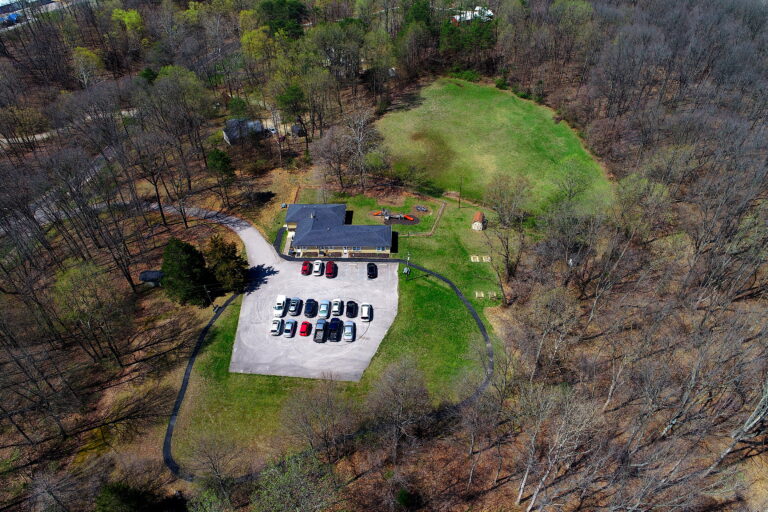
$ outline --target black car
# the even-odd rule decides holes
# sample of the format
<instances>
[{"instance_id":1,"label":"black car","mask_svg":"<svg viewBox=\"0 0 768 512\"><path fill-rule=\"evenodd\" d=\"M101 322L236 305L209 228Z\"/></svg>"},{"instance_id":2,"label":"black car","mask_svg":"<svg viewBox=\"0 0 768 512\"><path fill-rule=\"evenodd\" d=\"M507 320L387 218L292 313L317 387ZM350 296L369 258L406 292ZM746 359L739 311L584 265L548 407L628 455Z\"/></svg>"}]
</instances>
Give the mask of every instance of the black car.
<instances>
[{"instance_id":1,"label":"black car","mask_svg":"<svg viewBox=\"0 0 768 512\"><path fill-rule=\"evenodd\" d=\"M305 303L304 309L304 313L307 318L312 318L317 315L318 307L318 303L313 299L307 299Z\"/></svg>"},{"instance_id":2,"label":"black car","mask_svg":"<svg viewBox=\"0 0 768 512\"><path fill-rule=\"evenodd\" d=\"M330 320L328 331L328 340L334 342L340 341L343 328L343 323L339 318L334 318Z\"/></svg>"},{"instance_id":3,"label":"black car","mask_svg":"<svg viewBox=\"0 0 768 512\"><path fill-rule=\"evenodd\" d=\"M367 265L367 275L368 279L374 279L376 278L378 274L378 270L376 264L369 262Z\"/></svg>"},{"instance_id":4,"label":"black car","mask_svg":"<svg viewBox=\"0 0 768 512\"><path fill-rule=\"evenodd\" d=\"M347 301L346 306L346 314L347 318L354 318L357 316L358 310L358 305L356 302L352 301Z\"/></svg>"}]
</instances>

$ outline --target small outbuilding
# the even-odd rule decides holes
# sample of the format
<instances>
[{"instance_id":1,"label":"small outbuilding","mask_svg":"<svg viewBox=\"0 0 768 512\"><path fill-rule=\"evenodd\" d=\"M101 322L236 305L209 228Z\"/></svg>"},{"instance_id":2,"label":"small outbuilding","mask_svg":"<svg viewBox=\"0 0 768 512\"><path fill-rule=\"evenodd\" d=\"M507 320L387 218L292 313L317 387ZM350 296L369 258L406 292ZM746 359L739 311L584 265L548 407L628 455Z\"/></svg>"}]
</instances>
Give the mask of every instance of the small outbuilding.
<instances>
[{"instance_id":1,"label":"small outbuilding","mask_svg":"<svg viewBox=\"0 0 768 512\"><path fill-rule=\"evenodd\" d=\"M484 230L485 226L485 217L482 211L477 211L474 216L472 222L472 229L478 231Z\"/></svg>"},{"instance_id":2,"label":"small outbuilding","mask_svg":"<svg viewBox=\"0 0 768 512\"><path fill-rule=\"evenodd\" d=\"M145 283L151 287L160 286L163 276L163 272L159 270L147 270L140 272L139 278L140 282Z\"/></svg>"},{"instance_id":3,"label":"small outbuilding","mask_svg":"<svg viewBox=\"0 0 768 512\"><path fill-rule=\"evenodd\" d=\"M223 137L225 142L230 145L235 145L240 144L251 138L260 138L266 136L266 132L261 121L244 119L231 119L226 121L223 133Z\"/></svg>"},{"instance_id":4,"label":"small outbuilding","mask_svg":"<svg viewBox=\"0 0 768 512\"><path fill-rule=\"evenodd\" d=\"M472 10L462 11L451 17L451 23L456 26L465 23L471 22L475 20L479 20L483 22L487 22L492 20L494 16L493 11L485 7L477 6Z\"/></svg>"}]
</instances>

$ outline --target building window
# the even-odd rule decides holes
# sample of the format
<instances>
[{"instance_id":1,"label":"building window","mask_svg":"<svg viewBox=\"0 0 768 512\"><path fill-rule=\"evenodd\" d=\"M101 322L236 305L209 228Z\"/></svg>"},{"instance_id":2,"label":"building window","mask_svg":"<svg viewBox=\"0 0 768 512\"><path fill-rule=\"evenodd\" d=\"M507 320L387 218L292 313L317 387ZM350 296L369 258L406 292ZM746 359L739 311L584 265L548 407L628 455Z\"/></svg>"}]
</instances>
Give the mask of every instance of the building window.
<instances>
[{"instance_id":1,"label":"building window","mask_svg":"<svg viewBox=\"0 0 768 512\"><path fill-rule=\"evenodd\" d=\"M385 247L377 247L376 250L380 252L383 252L387 250L387 248Z\"/></svg>"}]
</instances>

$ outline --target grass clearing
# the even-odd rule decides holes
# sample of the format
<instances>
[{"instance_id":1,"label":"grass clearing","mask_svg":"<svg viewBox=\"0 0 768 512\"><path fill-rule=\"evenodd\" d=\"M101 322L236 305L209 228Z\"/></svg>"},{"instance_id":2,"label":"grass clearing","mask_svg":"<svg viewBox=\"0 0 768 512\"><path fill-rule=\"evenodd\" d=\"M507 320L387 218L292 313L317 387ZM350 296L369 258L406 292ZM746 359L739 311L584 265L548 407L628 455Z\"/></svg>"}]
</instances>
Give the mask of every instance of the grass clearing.
<instances>
[{"instance_id":1,"label":"grass clearing","mask_svg":"<svg viewBox=\"0 0 768 512\"><path fill-rule=\"evenodd\" d=\"M563 175L579 173L588 185L581 202L588 208L598 209L611 198L611 187L602 169L586 150L574 130L564 122L555 122L553 110L522 99L507 91L502 91L489 86L456 79L442 78L422 90L416 107L386 114L377 124L395 165L411 165L423 169L436 188L444 190L461 191L465 197L480 201L489 183L503 175L523 175L532 185L532 201L528 207L531 212L538 213L554 198Z\"/></svg>"},{"instance_id":2,"label":"grass clearing","mask_svg":"<svg viewBox=\"0 0 768 512\"><path fill-rule=\"evenodd\" d=\"M180 413L174 439L174 453L183 461L193 456L197 436L201 433L221 434L232 440L238 447L266 456L274 453L275 447L270 441L278 433L282 404L295 391L311 385L312 381L303 379L229 373L228 369L240 311L241 298L238 298L221 317L210 333L194 367L186 398Z\"/></svg>"},{"instance_id":3,"label":"grass clearing","mask_svg":"<svg viewBox=\"0 0 768 512\"><path fill-rule=\"evenodd\" d=\"M281 437L280 421L282 408L293 393L314 384L313 380L259 375L229 374L228 368L236 331L240 302L239 298L220 318L199 356L191 377L189 390L180 414L174 439L174 453L183 462L193 455L197 432L220 433L234 441L239 448L268 457L285 445L275 440ZM479 381L482 377L480 354L484 345L473 319L449 286L435 278L414 270L409 278L400 273L399 313L360 382L345 384L346 394L361 399L373 388L383 371L391 364L403 358L414 360L425 374L427 385L435 402L459 399L466 390L465 381ZM484 234L472 231L470 227L475 208L458 208L455 201L447 200L448 205L434 237L400 237L401 258L410 250L413 261L444 274L456 283L483 317L483 307L498 305L498 301L474 298L474 289L495 290L495 275L488 263L470 263L469 255L486 250ZM374 199L355 196L351 199L355 206L366 209L383 206Z\"/></svg>"}]
</instances>

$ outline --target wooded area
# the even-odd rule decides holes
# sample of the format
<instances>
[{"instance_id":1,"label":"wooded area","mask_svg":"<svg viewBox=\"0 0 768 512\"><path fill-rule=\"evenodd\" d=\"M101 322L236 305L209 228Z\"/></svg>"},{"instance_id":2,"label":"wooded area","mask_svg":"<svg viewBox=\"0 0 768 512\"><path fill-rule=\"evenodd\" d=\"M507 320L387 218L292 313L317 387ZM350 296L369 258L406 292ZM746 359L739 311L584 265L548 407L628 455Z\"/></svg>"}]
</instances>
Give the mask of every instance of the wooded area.
<instances>
[{"instance_id":1,"label":"wooded area","mask_svg":"<svg viewBox=\"0 0 768 512\"><path fill-rule=\"evenodd\" d=\"M768 502L748 503L744 461L762 460L768 415L768 345L765 302L767 224L768 6L761 0L664 1L602 0L494 0L489 5L494 19L451 24L454 9L475 7L440 1L214 0L207 2L79 1L47 13L30 6L28 21L0 34L0 210L0 468L2 510L325 510L688 510L745 510ZM431 403L418 368L403 361L391 367L360 404L326 381L294 398L285 411L284 428L305 451L268 464L255 482L243 482L226 439L201 441L198 473L207 475L187 505L170 496L166 471L104 455L79 458L83 446L99 435L106 444L140 436L148 425L166 421L176 390L151 384L141 396L111 392L127 382L153 383L186 359L200 322L166 304L149 320L138 272L158 262L169 239L206 240L215 233L193 220L187 208L207 200L234 214L264 201L249 185L249 175L284 166L317 166L337 189L365 192L374 178L406 186L425 186L418 169L392 170L372 122L392 107L406 105L416 83L447 73L470 78L482 75L524 97L549 106L578 130L615 182L615 200L607 211L587 212L577 206L584 187L577 178L562 180L557 198L536 216L525 209L529 185L497 178L483 201L496 213L487 233L505 303L494 326L502 342L498 344L492 383L480 397L461 408ZM253 164L236 172L220 141L226 117L259 119L277 132L228 151ZM242 289L243 273L216 264L222 253L235 262L237 249L219 240L200 247L223 289ZM300 125L307 137L286 137L285 126ZM211 303L199 290L187 291L197 304Z\"/></svg>"}]
</instances>

